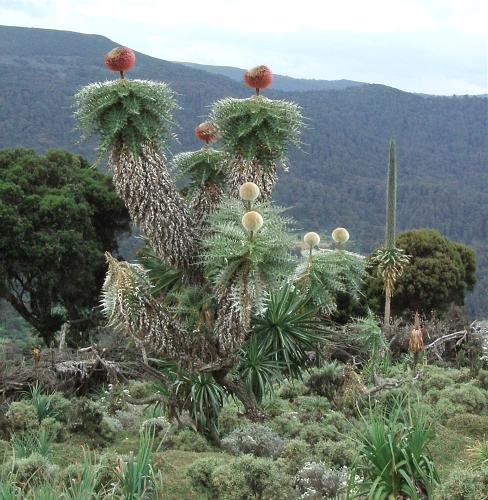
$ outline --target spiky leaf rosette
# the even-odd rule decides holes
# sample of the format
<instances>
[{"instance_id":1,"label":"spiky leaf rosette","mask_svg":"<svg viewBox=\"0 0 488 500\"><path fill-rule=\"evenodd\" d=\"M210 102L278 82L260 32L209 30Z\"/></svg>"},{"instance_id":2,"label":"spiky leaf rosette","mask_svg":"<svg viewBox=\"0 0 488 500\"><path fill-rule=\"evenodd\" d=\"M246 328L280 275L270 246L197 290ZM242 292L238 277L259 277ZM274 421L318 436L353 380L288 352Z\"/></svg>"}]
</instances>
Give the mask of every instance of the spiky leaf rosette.
<instances>
[{"instance_id":1,"label":"spiky leaf rosette","mask_svg":"<svg viewBox=\"0 0 488 500\"><path fill-rule=\"evenodd\" d=\"M269 354L271 358L285 373L289 377L300 377L301 371L307 360L307 351L313 351L317 349L319 344L324 338L324 332L317 317L315 308L310 306L310 300L302 295L299 290L291 284L287 284L280 289L272 293L266 303L266 309L262 316L258 316L253 319L252 335L251 340L256 339L260 349Z\"/></svg>"},{"instance_id":2,"label":"spiky leaf rosette","mask_svg":"<svg viewBox=\"0 0 488 500\"><path fill-rule=\"evenodd\" d=\"M410 261L410 256L405 254L405 250L395 247L382 247L374 252L369 258L370 262L376 269L378 276L382 279L385 291L390 294L392 293L396 282L403 273L405 268Z\"/></svg>"},{"instance_id":3,"label":"spiky leaf rosette","mask_svg":"<svg viewBox=\"0 0 488 500\"><path fill-rule=\"evenodd\" d=\"M241 222L243 211L242 202L226 198L215 213L209 217L209 231L202 244L204 269L206 274L214 283L217 289L234 285L234 303L244 314L248 300L256 313L262 310L264 297L275 288L289 275L293 262L290 252L293 241L286 231L292 221L282 216L284 209L275 207L268 203L256 203L252 208L264 218L264 225L252 235L244 228Z\"/></svg>"},{"instance_id":4,"label":"spiky leaf rosette","mask_svg":"<svg viewBox=\"0 0 488 500\"><path fill-rule=\"evenodd\" d=\"M125 202L132 220L140 227L150 242L157 255L173 268L184 271L187 279L192 280L198 276L198 269L194 265L195 256L196 234L188 213L172 179L164 164L164 157L160 154L150 145L143 145L137 157L128 148L114 149L109 158L109 167L113 172L113 180L117 192Z\"/></svg>"},{"instance_id":5,"label":"spiky leaf rosette","mask_svg":"<svg viewBox=\"0 0 488 500\"><path fill-rule=\"evenodd\" d=\"M211 113L211 118L220 131L220 139L226 152L234 158L234 162L230 166L228 173L229 192L231 196L238 197L238 189L244 182L251 181L257 184L262 192L263 199L268 198L276 179L276 166L278 162L285 168L289 143L298 145L300 141L300 132L303 122L300 109L297 105L281 100L271 100L264 97L254 97L246 99L225 98L215 103Z\"/></svg>"},{"instance_id":6,"label":"spiky leaf rosette","mask_svg":"<svg viewBox=\"0 0 488 500\"><path fill-rule=\"evenodd\" d=\"M337 308L337 296L341 294L349 294L354 300L359 298L361 287L366 274L364 257L358 254L342 251L319 250L315 252L298 266L293 279L297 288L319 307L323 314L332 314Z\"/></svg>"},{"instance_id":7,"label":"spiky leaf rosette","mask_svg":"<svg viewBox=\"0 0 488 500\"><path fill-rule=\"evenodd\" d=\"M210 181L222 187L224 183L224 172L229 159L226 154L211 148L203 148L197 151L176 154L172 161L173 167L177 174L177 179L189 179L190 183L187 189L188 193L192 195L200 188Z\"/></svg>"},{"instance_id":8,"label":"spiky leaf rosette","mask_svg":"<svg viewBox=\"0 0 488 500\"><path fill-rule=\"evenodd\" d=\"M181 153L175 156L173 160L173 166L177 174L177 179L190 179L190 184L184 188L191 201L191 207L192 217L197 227L201 225L208 215L216 209L223 196L224 172L228 161L226 153L209 148L203 148L197 151Z\"/></svg>"},{"instance_id":9,"label":"spiky leaf rosette","mask_svg":"<svg viewBox=\"0 0 488 500\"><path fill-rule=\"evenodd\" d=\"M151 144L156 148L162 147L171 135L171 129L174 123L172 113L177 108L172 91L165 83L140 80L128 80L124 79L91 84L81 89L75 96L75 103L77 107L76 115L79 125L84 131L85 138L95 135L101 137L98 148L99 158L114 148L126 147L134 156L140 155L144 144Z\"/></svg>"},{"instance_id":10,"label":"spiky leaf rosette","mask_svg":"<svg viewBox=\"0 0 488 500\"><path fill-rule=\"evenodd\" d=\"M151 284L147 273L141 265L118 261L107 253L108 270L102 291L102 306L104 314L111 326L132 338L139 344L147 346L151 351L184 364L202 363L205 356L209 356L210 350L205 346L203 337L189 333L167 312L159 301L155 300L151 293Z\"/></svg>"}]
</instances>

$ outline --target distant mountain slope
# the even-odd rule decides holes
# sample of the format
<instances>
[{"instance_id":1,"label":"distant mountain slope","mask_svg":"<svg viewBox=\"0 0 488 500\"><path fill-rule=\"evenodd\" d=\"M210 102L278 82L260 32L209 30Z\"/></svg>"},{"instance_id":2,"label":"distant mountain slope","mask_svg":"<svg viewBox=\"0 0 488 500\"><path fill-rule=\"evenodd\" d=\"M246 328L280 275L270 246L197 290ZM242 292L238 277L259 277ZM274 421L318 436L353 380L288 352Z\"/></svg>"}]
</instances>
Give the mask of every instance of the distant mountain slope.
<instances>
[{"instance_id":1,"label":"distant mountain slope","mask_svg":"<svg viewBox=\"0 0 488 500\"><path fill-rule=\"evenodd\" d=\"M470 298L470 311L481 315L486 309L486 283L487 157L485 145L487 100L477 97L436 97L415 95L380 85L363 85L340 90L287 92L267 91L266 96L293 100L302 106L307 122L301 151L292 151L289 172L281 174L276 193L278 202L290 208L299 228L329 234L335 226L346 226L351 232L351 246L368 252L383 239L387 145L391 135L397 140L399 171L398 215L399 230L418 227L435 227L449 237L472 245L476 248L481 267L480 283L474 296ZM74 128L72 96L83 84L115 77L103 66L103 55L116 44L105 37L50 30L0 27L0 147L28 146L40 151L55 147L63 147L94 158L94 144L77 145L79 134ZM246 97L251 93L244 85L225 77L183 65L137 54L137 66L129 77L165 80L172 86L182 109L177 112L179 142L171 146L172 152L200 147L193 134L194 126L204 119L213 101L224 96Z\"/></svg>"},{"instance_id":2,"label":"distant mountain slope","mask_svg":"<svg viewBox=\"0 0 488 500\"><path fill-rule=\"evenodd\" d=\"M344 79L338 80L301 79L276 74L273 77L273 89L280 91L297 91L330 90L338 90L363 85L364 83ZM206 65L188 62L179 63L195 69L200 69L210 73L225 76L235 81L242 82L243 78L244 69L226 66L220 66Z\"/></svg>"}]
</instances>

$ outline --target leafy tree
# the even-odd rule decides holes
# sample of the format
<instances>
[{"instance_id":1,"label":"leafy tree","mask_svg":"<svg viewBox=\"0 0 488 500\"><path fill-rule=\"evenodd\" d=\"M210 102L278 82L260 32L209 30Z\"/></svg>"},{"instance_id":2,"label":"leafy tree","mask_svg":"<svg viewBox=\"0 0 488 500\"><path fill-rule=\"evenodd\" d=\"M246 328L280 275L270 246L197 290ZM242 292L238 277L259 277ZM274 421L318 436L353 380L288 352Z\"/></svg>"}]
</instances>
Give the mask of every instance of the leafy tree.
<instances>
[{"instance_id":1,"label":"leafy tree","mask_svg":"<svg viewBox=\"0 0 488 500\"><path fill-rule=\"evenodd\" d=\"M411 256L411 261L404 271L403 275L397 280L393 310L395 314L418 310L425 314L430 315L432 311L445 312L451 303L463 306L465 292L472 289L476 282L476 256L474 250L463 244L451 241L435 230L425 228L400 233L396 239L396 245ZM374 283L375 295L380 293L380 284L378 280Z\"/></svg>"},{"instance_id":2,"label":"leafy tree","mask_svg":"<svg viewBox=\"0 0 488 500\"><path fill-rule=\"evenodd\" d=\"M31 150L18 148L0 151L0 296L8 301L24 319L34 327L47 344L51 342L55 333L66 320L82 329L87 323L87 311L96 305L99 287L103 281L104 267L103 251L118 249L116 238L121 231L128 229L128 218L125 208L114 192L109 177L97 172L83 157L60 150L51 150L43 157Z\"/></svg>"},{"instance_id":3,"label":"leafy tree","mask_svg":"<svg viewBox=\"0 0 488 500\"><path fill-rule=\"evenodd\" d=\"M298 263L292 252L293 241L288 233L291 222L270 200L276 182L278 166L286 166L288 145L299 142L302 119L300 109L294 104L257 95L244 99L229 98L216 102L210 114L212 122L197 126L196 135L205 142L202 150L178 155L172 162L177 174L189 181L182 194L177 188L162 151L171 134L168 125L172 123L173 93L165 83L120 79L86 87L75 96L80 124L88 135L95 134L101 138L101 152L106 151L116 190L124 200L132 218L144 232L151 248L143 250L140 263L130 264L107 255L109 266L103 290L104 311L111 325L140 346L146 361L175 367L170 371L186 382L171 385L173 410L180 411L189 405L206 418L196 421L199 429L212 435L224 396L231 395L242 402L249 418L261 418L263 413L259 403L278 377L295 377L306 362L305 352L316 348L326 335L317 316L335 311L337 294L358 292L365 262L360 256L341 250L324 252L308 242L309 249ZM217 130L223 152L210 148L209 142L216 137L203 131Z\"/></svg>"}]
</instances>

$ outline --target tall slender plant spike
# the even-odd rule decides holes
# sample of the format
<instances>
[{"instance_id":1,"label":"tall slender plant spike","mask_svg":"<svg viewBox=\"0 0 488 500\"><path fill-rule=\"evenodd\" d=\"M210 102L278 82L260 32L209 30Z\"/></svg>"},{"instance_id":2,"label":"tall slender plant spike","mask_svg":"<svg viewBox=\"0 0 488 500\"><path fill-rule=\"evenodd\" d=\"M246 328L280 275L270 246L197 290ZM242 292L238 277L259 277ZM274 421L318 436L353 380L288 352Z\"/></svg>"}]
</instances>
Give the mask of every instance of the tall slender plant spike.
<instances>
[{"instance_id":1,"label":"tall slender plant spike","mask_svg":"<svg viewBox=\"0 0 488 500\"><path fill-rule=\"evenodd\" d=\"M387 181L387 186L386 223L386 228L385 243L386 247L390 249L395 247L396 217L396 200L397 178L396 159L395 142L392 138L389 145L389 157Z\"/></svg>"}]
</instances>

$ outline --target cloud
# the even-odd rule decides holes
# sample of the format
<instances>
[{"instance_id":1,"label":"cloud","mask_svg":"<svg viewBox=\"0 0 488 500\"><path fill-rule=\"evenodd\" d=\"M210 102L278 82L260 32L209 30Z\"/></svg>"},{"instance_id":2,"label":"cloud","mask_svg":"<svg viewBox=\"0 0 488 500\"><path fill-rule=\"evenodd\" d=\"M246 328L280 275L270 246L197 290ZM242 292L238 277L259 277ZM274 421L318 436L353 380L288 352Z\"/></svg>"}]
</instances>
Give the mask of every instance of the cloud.
<instances>
[{"instance_id":1,"label":"cloud","mask_svg":"<svg viewBox=\"0 0 488 500\"><path fill-rule=\"evenodd\" d=\"M248 67L261 62L271 65L275 72L297 77L334 79L345 78L391 85L405 90L438 94L486 92L486 32L485 21L488 17L488 1L466 0L462 3L455 0L344 0L340 2L327 0L270 0L258 4L242 0L222 0L162 2L158 0L62 0L0 0L0 17L5 24L61 29L101 34L148 54L170 60L183 60L201 63Z\"/></svg>"}]
</instances>

